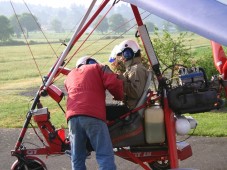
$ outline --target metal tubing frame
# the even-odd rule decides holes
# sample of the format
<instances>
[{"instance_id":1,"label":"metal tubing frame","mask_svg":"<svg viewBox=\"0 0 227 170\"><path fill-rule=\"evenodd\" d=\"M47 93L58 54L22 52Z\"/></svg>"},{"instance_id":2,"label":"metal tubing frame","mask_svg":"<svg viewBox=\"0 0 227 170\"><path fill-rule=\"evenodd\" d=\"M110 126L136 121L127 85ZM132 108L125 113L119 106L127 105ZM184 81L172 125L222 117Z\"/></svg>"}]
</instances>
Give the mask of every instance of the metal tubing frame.
<instances>
[{"instance_id":1,"label":"metal tubing frame","mask_svg":"<svg viewBox=\"0 0 227 170\"><path fill-rule=\"evenodd\" d=\"M164 113L166 130L168 146L169 159L171 168L177 168L179 167L177 150L175 132L175 124L174 115L172 111L169 107L167 97L164 89L164 94L163 98L164 102L163 101L164 105L163 107L164 109ZM131 7L138 25L139 26L143 25L143 22L138 9L136 6L132 5L131 6ZM151 64L152 65L151 61L149 60Z\"/></svg>"},{"instance_id":2,"label":"metal tubing frame","mask_svg":"<svg viewBox=\"0 0 227 170\"><path fill-rule=\"evenodd\" d=\"M97 10L86 24L83 28L83 26L86 20L95 4L96 0L93 0L87 12L83 18L81 22L70 41L68 45L60 57L60 59L59 57L48 75L48 79L45 84L44 87L42 85L36 94L34 101L30 110L27 114L27 117L23 126L22 131L21 131L15 146L15 150L18 150L21 145L29 124L32 117L31 110L34 110L40 98L40 94L39 94L42 89L47 89L47 87L51 84L52 80L56 74L63 62L69 52L73 46L83 34L95 19L106 5L110 1L108 0L104 0Z\"/></svg>"},{"instance_id":3,"label":"metal tubing frame","mask_svg":"<svg viewBox=\"0 0 227 170\"><path fill-rule=\"evenodd\" d=\"M178 168L179 166L178 157L176 141L176 137L175 122L174 115L171 109L169 108L168 101L165 89L164 91L164 96L163 101L164 115L166 131L168 146L169 159L171 168Z\"/></svg>"},{"instance_id":4,"label":"metal tubing frame","mask_svg":"<svg viewBox=\"0 0 227 170\"><path fill-rule=\"evenodd\" d=\"M101 11L101 9L105 7L105 6L108 2L105 1L106 3L101 4L99 8L93 16L84 27L83 26L86 21L90 13L96 2L96 0L93 0L87 12L80 23L80 24L70 40L69 43L58 60L46 83L45 84L44 89L45 89L51 84L52 80L57 72L59 68L62 64L64 60L72 48L73 46L76 42L82 35L88 27L93 21L92 18L95 19ZM82 28L83 27L83 30Z\"/></svg>"},{"instance_id":5,"label":"metal tubing frame","mask_svg":"<svg viewBox=\"0 0 227 170\"><path fill-rule=\"evenodd\" d=\"M165 95L164 98L164 105L165 121L168 144L168 148L169 158L171 168L178 168L178 158L176 144L174 120L174 117L172 112L168 105L168 101ZM107 4L110 0L104 0L97 10L83 28L82 27L86 19L85 18L88 17L88 13L85 17L81 23L81 24L78 28L78 29L74 34L69 43L69 44L58 60L52 72L51 73L49 78L45 84L45 88L46 88L50 85L52 80L62 63L69 52L73 46L83 34L102 10ZM28 113L28 116L18 140L18 141L15 147L15 150L19 149L19 147L26 131L31 118L31 114ZM134 13L138 26L144 25L140 15L137 7L133 5L131 5L133 13ZM35 102L33 104L32 108L33 110L36 106L37 102L39 99L39 91L38 91Z\"/></svg>"},{"instance_id":6,"label":"metal tubing frame","mask_svg":"<svg viewBox=\"0 0 227 170\"><path fill-rule=\"evenodd\" d=\"M40 96L39 94L40 90L38 90L34 99L34 101L29 112L28 111L27 116L23 126L22 131L21 131L15 146L15 150L18 150L21 145L22 142L26 132L28 128L28 126L32 117L31 110L34 110L38 102L39 102Z\"/></svg>"}]
</instances>

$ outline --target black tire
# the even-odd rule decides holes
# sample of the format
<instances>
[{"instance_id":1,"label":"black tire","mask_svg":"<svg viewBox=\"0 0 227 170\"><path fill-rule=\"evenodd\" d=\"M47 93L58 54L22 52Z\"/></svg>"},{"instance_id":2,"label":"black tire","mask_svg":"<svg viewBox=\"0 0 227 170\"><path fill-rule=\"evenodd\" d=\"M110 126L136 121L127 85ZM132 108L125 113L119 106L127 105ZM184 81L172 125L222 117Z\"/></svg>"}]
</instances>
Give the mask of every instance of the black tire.
<instances>
[{"instance_id":1,"label":"black tire","mask_svg":"<svg viewBox=\"0 0 227 170\"><path fill-rule=\"evenodd\" d=\"M152 170L165 170L170 169L170 165L168 160L164 161L158 161L150 163L148 163L151 169L152 167Z\"/></svg>"},{"instance_id":2,"label":"black tire","mask_svg":"<svg viewBox=\"0 0 227 170\"><path fill-rule=\"evenodd\" d=\"M45 166L44 168L43 165L36 160L29 159L27 160L25 161L27 162L21 162L17 161L17 162L13 169L11 170L46 170Z\"/></svg>"}]
</instances>

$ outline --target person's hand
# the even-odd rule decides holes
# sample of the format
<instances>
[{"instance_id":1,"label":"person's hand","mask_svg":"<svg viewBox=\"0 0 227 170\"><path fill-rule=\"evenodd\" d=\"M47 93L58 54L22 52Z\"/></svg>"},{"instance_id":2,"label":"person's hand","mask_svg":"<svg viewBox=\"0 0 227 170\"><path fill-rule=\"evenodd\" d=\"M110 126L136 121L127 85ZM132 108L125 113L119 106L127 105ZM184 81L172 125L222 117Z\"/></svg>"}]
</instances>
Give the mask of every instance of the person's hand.
<instances>
[{"instance_id":1,"label":"person's hand","mask_svg":"<svg viewBox=\"0 0 227 170\"><path fill-rule=\"evenodd\" d=\"M124 80L124 78L123 74L119 71L117 71L117 78L123 80Z\"/></svg>"},{"instance_id":2,"label":"person's hand","mask_svg":"<svg viewBox=\"0 0 227 170\"><path fill-rule=\"evenodd\" d=\"M122 73L119 69L116 73L116 74L121 75L122 75Z\"/></svg>"}]
</instances>

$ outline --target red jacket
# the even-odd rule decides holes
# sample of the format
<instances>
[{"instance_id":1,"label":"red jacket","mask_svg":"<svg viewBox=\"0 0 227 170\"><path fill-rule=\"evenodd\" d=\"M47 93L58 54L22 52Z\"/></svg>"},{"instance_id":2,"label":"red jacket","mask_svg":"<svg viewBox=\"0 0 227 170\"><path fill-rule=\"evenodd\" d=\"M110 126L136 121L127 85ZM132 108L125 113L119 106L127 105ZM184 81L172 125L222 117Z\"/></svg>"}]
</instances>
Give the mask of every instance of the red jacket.
<instances>
[{"instance_id":1,"label":"red jacket","mask_svg":"<svg viewBox=\"0 0 227 170\"><path fill-rule=\"evenodd\" d=\"M94 117L106 121L106 115L105 98L106 96L105 91L106 89L113 95L116 100L123 100L123 81L117 78L117 74L115 74L110 70L108 66L97 64L92 64L88 65L82 65L81 67L73 69L68 75L65 81L65 86L68 93L66 117L68 121L70 117L77 115L84 115Z\"/></svg>"}]
</instances>

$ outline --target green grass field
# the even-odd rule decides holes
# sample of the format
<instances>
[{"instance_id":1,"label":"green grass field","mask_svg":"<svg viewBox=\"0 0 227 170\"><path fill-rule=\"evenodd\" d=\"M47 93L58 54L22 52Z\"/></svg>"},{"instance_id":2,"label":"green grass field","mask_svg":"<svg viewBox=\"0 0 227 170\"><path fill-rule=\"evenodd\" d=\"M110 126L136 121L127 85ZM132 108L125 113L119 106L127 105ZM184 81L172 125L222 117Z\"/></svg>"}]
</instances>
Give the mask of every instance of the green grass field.
<instances>
[{"instance_id":1,"label":"green grass field","mask_svg":"<svg viewBox=\"0 0 227 170\"><path fill-rule=\"evenodd\" d=\"M42 82L41 77L45 76L65 47L59 43L51 44L52 48L47 44L30 45L31 53L28 46L8 46L0 47L0 92L1 95L0 100L0 127L14 128L22 126L33 99L34 96ZM213 112L191 115L198 121L199 125L194 135L215 136L227 136L227 114L222 111L217 111ZM108 57L113 47L124 39L120 39L98 40L101 35L97 35L87 40L85 44L75 55L67 66L69 68L73 68L76 62L76 59L84 55L94 55L95 58L108 65ZM41 98L42 104L50 110L52 123L57 127L63 126L67 127L64 114L55 102L49 97ZM206 47L210 45L209 41L196 35L193 35L187 38L195 39L191 42L192 48ZM30 40L42 42L46 41L35 33L30 35ZM61 38L55 38L59 35L48 35L50 37L50 41L59 41L59 39L63 39L66 34L58 36ZM63 83L65 77L61 77L56 83L59 87L63 89ZM75 47L69 55L67 59L70 58L83 41L82 39ZM125 35L124 37L133 39L133 35ZM65 98L61 103L64 109L65 107ZM112 41L112 44L108 44Z\"/></svg>"}]
</instances>

